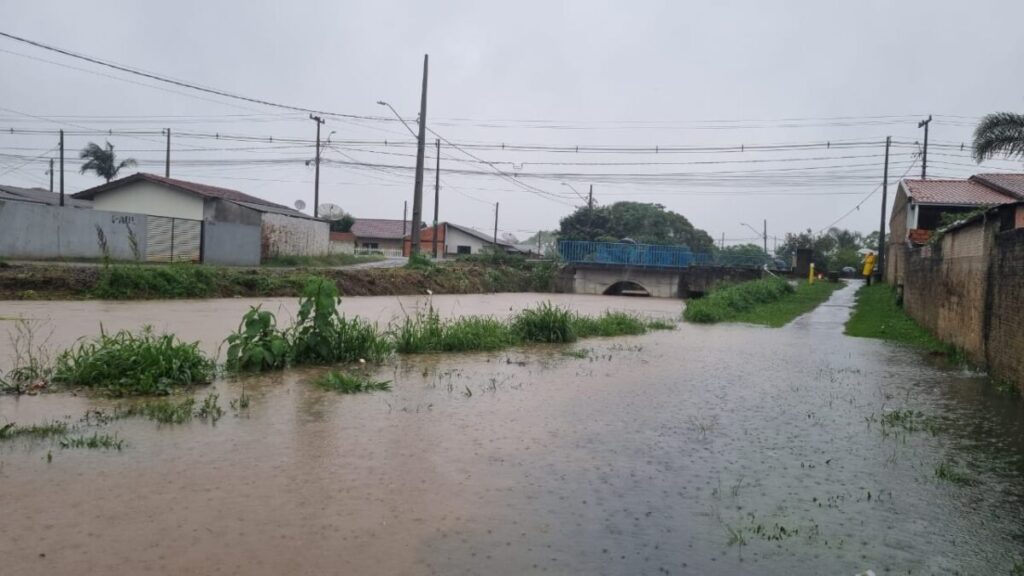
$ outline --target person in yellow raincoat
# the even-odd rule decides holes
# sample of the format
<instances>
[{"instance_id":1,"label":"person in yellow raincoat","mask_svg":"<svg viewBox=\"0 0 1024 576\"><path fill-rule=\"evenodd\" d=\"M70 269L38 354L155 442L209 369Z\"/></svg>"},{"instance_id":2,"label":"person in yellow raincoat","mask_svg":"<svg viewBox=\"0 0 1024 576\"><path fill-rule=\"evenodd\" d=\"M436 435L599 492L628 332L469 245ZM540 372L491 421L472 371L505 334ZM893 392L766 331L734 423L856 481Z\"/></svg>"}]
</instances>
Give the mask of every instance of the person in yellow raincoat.
<instances>
[{"instance_id":1,"label":"person in yellow raincoat","mask_svg":"<svg viewBox=\"0 0 1024 576\"><path fill-rule=\"evenodd\" d=\"M876 261L876 255L872 252L868 252L864 258L863 269L862 273L866 280L867 285L871 285L871 281Z\"/></svg>"}]
</instances>

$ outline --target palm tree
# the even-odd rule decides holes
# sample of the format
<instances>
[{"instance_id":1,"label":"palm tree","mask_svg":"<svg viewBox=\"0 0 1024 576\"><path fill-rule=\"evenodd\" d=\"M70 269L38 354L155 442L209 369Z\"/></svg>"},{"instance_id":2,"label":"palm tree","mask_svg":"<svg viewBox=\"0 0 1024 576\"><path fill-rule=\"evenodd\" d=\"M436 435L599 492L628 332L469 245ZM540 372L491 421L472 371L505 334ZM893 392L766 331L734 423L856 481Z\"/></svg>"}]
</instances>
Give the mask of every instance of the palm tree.
<instances>
[{"instance_id":1,"label":"palm tree","mask_svg":"<svg viewBox=\"0 0 1024 576\"><path fill-rule=\"evenodd\" d=\"M1002 154L1007 157L1024 157L1024 115L1006 112L985 115L974 131L973 153L974 159L979 163L996 155Z\"/></svg>"},{"instance_id":2,"label":"palm tree","mask_svg":"<svg viewBox=\"0 0 1024 576\"><path fill-rule=\"evenodd\" d=\"M107 141L105 149L92 142L82 149L79 155L80 159L86 160L79 170L83 174L90 171L103 178L108 182L115 178L122 168L136 166L136 160L129 158L118 163L114 151L114 146Z\"/></svg>"}]
</instances>

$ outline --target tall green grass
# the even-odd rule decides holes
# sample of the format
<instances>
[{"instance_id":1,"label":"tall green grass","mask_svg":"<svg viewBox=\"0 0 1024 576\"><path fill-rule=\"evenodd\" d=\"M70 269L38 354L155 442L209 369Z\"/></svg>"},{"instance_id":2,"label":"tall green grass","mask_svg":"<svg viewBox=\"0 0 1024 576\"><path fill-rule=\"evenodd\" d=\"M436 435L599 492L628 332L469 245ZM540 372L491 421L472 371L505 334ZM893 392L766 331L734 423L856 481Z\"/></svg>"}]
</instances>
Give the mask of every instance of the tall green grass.
<instances>
[{"instance_id":1,"label":"tall green grass","mask_svg":"<svg viewBox=\"0 0 1024 576\"><path fill-rule=\"evenodd\" d=\"M82 341L56 358L52 380L74 386L101 389L113 395L167 395L176 388L209 383L215 375L215 363L200 351L197 343L183 343L171 334L156 335L147 327L137 334L126 330L112 335L102 333L99 338Z\"/></svg>"},{"instance_id":2,"label":"tall green grass","mask_svg":"<svg viewBox=\"0 0 1024 576\"><path fill-rule=\"evenodd\" d=\"M689 301L682 316L688 321L698 323L715 323L733 319L740 314L748 311L761 304L771 303L795 292L795 288L784 279L772 277L727 286L714 291L702 298Z\"/></svg>"},{"instance_id":3,"label":"tall green grass","mask_svg":"<svg viewBox=\"0 0 1024 576\"><path fill-rule=\"evenodd\" d=\"M896 294L891 286L883 284L875 284L870 286L863 286L857 292L853 312L845 326L845 333L851 336L882 339L900 343L935 353L950 354L954 351L953 347L942 342L908 316L898 303Z\"/></svg>"},{"instance_id":4,"label":"tall green grass","mask_svg":"<svg viewBox=\"0 0 1024 576\"><path fill-rule=\"evenodd\" d=\"M521 341L529 343L555 343L574 342L578 337L573 325L578 316L568 310L546 302L534 308L524 309L515 316L512 321L512 329Z\"/></svg>"},{"instance_id":5,"label":"tall green grass","mask_svg":"<svg viewBox=\"0 0 1024 576\"><path fill-rule=\"evenodd\" d=\"M317 279L309 282L304 289L296 322L286 333L289 344L291 361L295 364L325 364L357 361L361 360L379 362L387 358L391 351L391 343L378 331L376 326L356 318L347 318L341 315L337 308L340 303L336 286L327 279Z\"/></svg>"},{"instance_id":6,"label":"tall green grass","mask_svg":"<svg viewBox=\"0 0 1024 576\"><path fill-rule=\"evenodd\" d=\"M102 299L173 298L202 298L214 296L217 292L217 277L214 269L200 265L185 263L177 263L163 266L123 265L111 265L103 267L92 295Z\"/></svg>"},{"instance_id":7,"label":"tall green grass","mask_svg":"<svg viewBox=\"0 0 1024 576\"><path fill-rule=\"evenodd\" d=\"M431 307L426 311L405 318L401 324L392 328L390 332L397 352L404 353L453 352L498 350L514 344L516 340L507 324L491 317L462 317L451 320L442 320L436 310Z\"/></svg>"},{"instance_id":8,"label":"tall green grass","mask_svg":"<svg viewBox=\"0 0 1024 576\"><path fill-rule=\"evenodd\" d=\"M648 330L648 322L634 315L622 312L606 312L600 316L594 317L579 315L574 315L570 323L575 334L580 338L620 336L645 334Z\"/></svg>"},{"instance_id":9,"label":"tall green grass","mask_svg":"<svg viewBox=\"0 0 1024 576\"><path fill-rule=\"evenodd\" d=\"M324 374L317 378L314 382L317 386L325 390L333 391L345 394L363 393L375 391L387 391L391 388L390 381L375 381L361 375L332 371Z\"/></svg>"}]
</instances>

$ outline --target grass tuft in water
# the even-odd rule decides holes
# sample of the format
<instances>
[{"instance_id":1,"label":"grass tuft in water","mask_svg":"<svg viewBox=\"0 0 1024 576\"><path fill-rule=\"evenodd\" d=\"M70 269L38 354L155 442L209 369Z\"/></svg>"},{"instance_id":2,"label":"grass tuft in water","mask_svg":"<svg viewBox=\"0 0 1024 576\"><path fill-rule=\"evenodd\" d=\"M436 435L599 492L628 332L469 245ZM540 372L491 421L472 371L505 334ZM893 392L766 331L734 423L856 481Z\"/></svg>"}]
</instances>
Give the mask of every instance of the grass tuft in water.
<instances>
[{"instance_id":1,"label":"grass tuft in water","mask_svg":"<svg viewBox=\"0 0 1024 576\"><path fill-rule=\"evenodd\" d=\"M579 338L620 336L629 335L637 335L646 333L648 329L648 322L637 316L622 312L606 312L601 315L594 317L578 315L574 315L571 323L573 331Z\"/></svg>"},{"instance_id":2,"label":"grass tuft in water","mask_svg":"<svg viewBox=\"0 0 1024 576\"><path fill-rule=\"evenodd\" d=\"M975 479L966 472L960 469L955 463L943 461L939 463L935 468L935 477L941 480L962 486L971 486L977 483Z\"/></svg>"},{"instance_id":3,"label":"grass tuft in water","mask_svg":"<svg viewBox=\"0 0 1024 576\"><path fill-rule=\"evenodd\" d=\"M377 391L387 391L391 390L390 381L374 381L362 375L334 371L323 374L313 382L320 388L345 394L363 393Z\"/></svg>"},{"instance_id":4,"label":"grass tuft in water","mask_svg":"<svg viewBox=\"0 0 1024 576\"><path fill-rule=\"evenodd\" d=\"M0 426L0 441L11 440L18 438L34 438L39 439L65 435L69 428L67 423L62 421L54 420L54 421L42 424L37 424L25 426L19 426L13 422Z\"/></svg>"},{"instance_id":5,"label":"grass tuft in water","mask_svg":"<svg viewBox=\"0 0 1024 576\"><path fill-rule=\"evenodd\" d=\"M196 402L194 398L189 397L178 401L167 399L149 401L118 408L115 414L118 418L137 416L144 417L162 424L182 424L189 421L193 418L193 412Z\"/></svg>"},{"instance_id":6,"label":"grass tuft in water","mask_svg":"<svg viewBox=\"0 0 1024 576\"><path fill-rule=\"evenodd\" d=\"M515 316L512 322L512 328L520 340L527 343L554 343L573 342L579 337L574 329L574 322L579 317L568 310L546 302L534 308L524 309Z\"/></svg>"},{"instance_id":7,"label":"grass tuft in water","mask_svg":"<svg viewBox=\"0 0 1024 576\"><path fill-rule=\"evenodd\" d=\"M209 393L195 412L195 416L203 420L208 420L212 423L216 423L223 415L224 411L218 403L219 395L215 393Z\"/></svg>"},{"instance_id":8,"label":"grass tuft in water","mask_svg":"<svg viewBox=\"0 0 1024 576\"><path fill-rule=\"evenodd\" d=\"M97 339L81 341L75 346L61 353L56 360L53 379L70 385L101 389L115 396L140 395L165 395L177 388L209 383L215 375L215 363L199 351L197 343L183 343L171 334L156 335L147 328L137 334L125 330L112 335L104 333Z\"/></svg>"},{"instance_id":9,"label":"grass tuft in water","mask_svg":"<svg viewBox=\"0 0 1024 576\"><path fill-rule=\"evenodd\" d=\"M402 323L390 331L397 351L403 353L490 351L502 349L515 344L515 338L507 324L493 318L476 316L462 317L452 320L442 320L436 310L431 307L427 311L405 318Z\"/></svg>"},{"instance_id":10,"label":"grass tuft in water","mask_svg":"<svg viewBox=\"0 0 1024 576\"><path fill-rule=\"evenodd\" d=\"M339 313L337 307L340 303L336 286L327 279L313 279L304 287L296 322L287 332L291 359L294 364L328 364L363 360L381 363L391 355L392 345L388 338L379 332L376 327L357 318L347 319Z\"/></svg>"},{"instance_id":11,"label":"grass tuft in water","mask_svg":"<svg viewBox=\"0 0 1024 576\"><path fill-rule=\"evenodd\" d=\"M104 434L97 432L89 436L64 437L60 441L60 446L66 449L70 448L81 449L115 449L121 451L125 442L116 435Z\"/></svg>"},{"instance_id":12,"label":"grass tuft in water","mask_svg":"<svg viewBox=\"0 0 1024 576\"><path fill-rule=\"evenodd\" d=\"M564 356L570 357L578 359L585 359L589 357L591 353L591 350L587 348L579 348L581 349L567 350L560 353Z\"/></svg>"}]
</instances>

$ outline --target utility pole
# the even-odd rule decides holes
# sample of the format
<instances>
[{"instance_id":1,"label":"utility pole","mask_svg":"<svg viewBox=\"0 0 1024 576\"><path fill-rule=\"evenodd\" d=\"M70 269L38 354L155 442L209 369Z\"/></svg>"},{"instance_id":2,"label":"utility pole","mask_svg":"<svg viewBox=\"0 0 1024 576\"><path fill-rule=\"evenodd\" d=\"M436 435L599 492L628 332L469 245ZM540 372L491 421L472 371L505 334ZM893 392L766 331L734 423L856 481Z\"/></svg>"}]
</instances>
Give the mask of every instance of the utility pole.
<instances>
[{"instance_id":1,"label":"utility pole","mask_svg":"<svg viewBox=\"0 0 1024 576\"><path fill-rule=\"evenodd\" d=\"M884 264L885 252L886 218L887 196L887 188L889 161L889 156L891 140L891 136L887 136L886 141L882 191L881 212L879 233L878 246L878 255L877 260L878 264L878 268L882 274L884 280L885 268Z\"/></svg>"},{"instance_id":2,"label":"utility pole","mask_svg":"<svg viewBox=\"0 0 1024 576\"><path fill-rule=\"evenodd\" d=\"M170 177L170 160L171 138L171 129L166 127L166 146L165 169L165 177L168 178Z\"/></svg>"},{"instance_id":3,"label":"utility pole","mask_svg":"<svg viewBox=\"0 0 1024 576\"><path fill-rule=\"evenodd\" d=\"M721 239L721 246L720 244L721 249L724 249L725 245L725 234L723 231Z\"/></svg>"},{"instance_id":4,"label":"utility pole","mask_svg":"<svg viewBox=\"0 0 1024 576\"><path fill-rule=\"evenodd\" d=\"M593 232L593 186L591 183L589 187L588 202L588 235L592 240Z\"/></svg>"},{"instance_id":5,"label":"utility pole","mask_svg":"<svg viewBox=\"0 0 1024 576\"><path fill-rule=\"evenodd\" d=\"M428 63L429 55L424 55L423 71L417 152L415 183L412 214L411 247L411 253L415 254L420 251L420 223L422 219L422 196L424 173L425 139L427 103L428 69Z\"/></svg>"},{"instance_id":6,"label":"utility pole","mask_svg":"<svg viewBox=\"0 0 1024 576\"><path fill-rule=\"evenodd\" d=\"M59 203L62 208L65 204L64 168L64 132L61 128L60 133L59 149L60 147L60 199Z\"/></svg>"},{"instance_id":7,"label":"utility pole","mask_svg":"<svg viewBox=\"0 0 1024 576\"><path fill-rule=\"evenodd\" d=\"M436 153L435 184L434 216L433 218L432 253L434 259L436 260L438 255L438 238L439 196L440 155L440 139L435 139Z\"/></svg>"},{"instance_id":8,"label":"utility pole","mask_svg":"<svg viewBox=\"0 0 1024 576\"><path fill-rule=\"evenodd\" d=\"M494 236L493 238L495 251L497 249L498 233L498 224L499 204L500 203L496 202L495 207L495 215Z\"/></svg>"},{"instance_id":9,"label":"utility pole","mask_svg":"<svg viewBox=\"0 0 1024 576\"><path fill-rule=\"evenodd\" d=\"M404 235L408 234L407 222L408 208L408 201L404 201L403 210L403 239Z\"/></svg>"},{"instance_id":10,"label":"utility pole","mask_svg":"<svg viewBox=\"0 0 1024 576\"><path fill-rule=\"evenodd\" d=\"M767 234L767 222L765 218L763 226L763 233L764 251L766 255L768 255L767 242L768 237Z\"/></svg>"},{"instance_id":11,"label":"utility pole","mask_svg":"<svg viewBox=\"0 0 1024 576\"><path fill-rule=\"evenodd\" d=\"M316 123L316 144L315 167L314 200L314 218L318 218L319 200L319 185L320 163L320 128L325 122L321 117L311 114L308 117Z\"/></svg>"},{"instance_id":12,"label":"utility pole","mask_svg":"<svg viewBox=\"0 0 1024 576\"><path fill-rule=\"evenodd\" d=\"M49 158L49 168L48 172L49 176L49 192L52 194L54 191L54 162L53 158Z\"/></svg>"},{"instance_id":13,"label":"utility pole","mask_svg":"<svg viewBox=\"0 0 1024 576\"><path fill-rule=\"evenodd\" d=\"M924 143L922 157L922 169L921 176L922 180L926 179L927 157L929 125L932 120L931 114L926 120L919 121L918 128L924 127Z\"/></svg>"}]
</instances>

